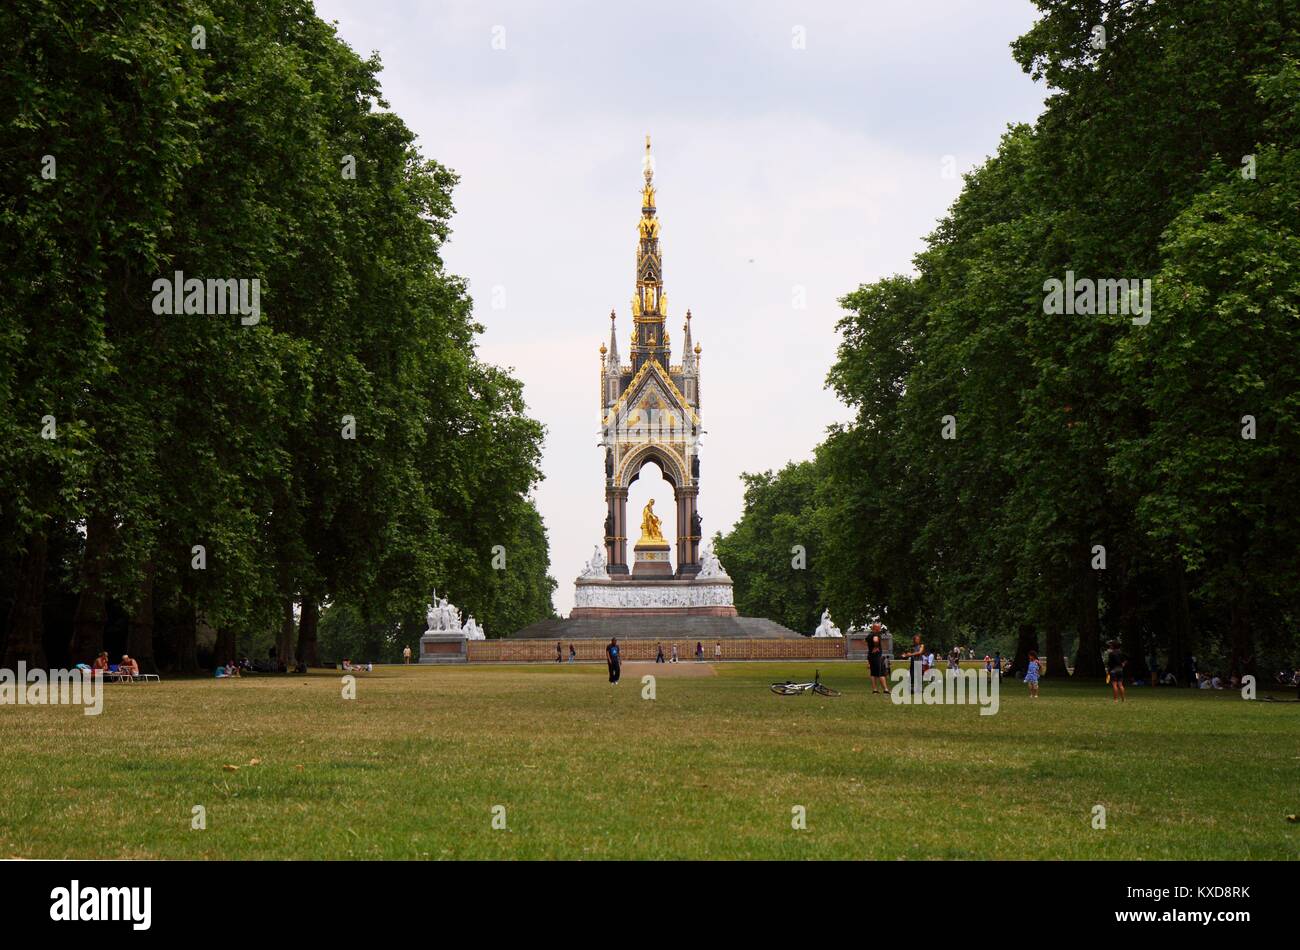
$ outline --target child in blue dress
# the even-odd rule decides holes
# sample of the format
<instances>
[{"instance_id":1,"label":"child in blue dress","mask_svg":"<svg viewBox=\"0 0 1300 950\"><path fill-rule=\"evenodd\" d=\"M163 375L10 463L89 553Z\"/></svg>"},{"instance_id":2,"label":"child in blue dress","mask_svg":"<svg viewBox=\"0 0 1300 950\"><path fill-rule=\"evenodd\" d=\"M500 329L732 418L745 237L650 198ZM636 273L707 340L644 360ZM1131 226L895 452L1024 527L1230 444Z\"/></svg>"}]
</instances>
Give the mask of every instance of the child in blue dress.
<instances>
[{"instance_id":1,"label":"child in blue dress","mask_svg":"<svg viewBox=\"0 0 1300 950\"><path fill-rule=\"evenodd\" d=\"M1030 651L1028 655L1029 660L1027 671L1023 681L1028 685L1029 694L1030 698L1038 698L1040 665L1037 656L1036 652Z\"/></svg>"}]
</instances>

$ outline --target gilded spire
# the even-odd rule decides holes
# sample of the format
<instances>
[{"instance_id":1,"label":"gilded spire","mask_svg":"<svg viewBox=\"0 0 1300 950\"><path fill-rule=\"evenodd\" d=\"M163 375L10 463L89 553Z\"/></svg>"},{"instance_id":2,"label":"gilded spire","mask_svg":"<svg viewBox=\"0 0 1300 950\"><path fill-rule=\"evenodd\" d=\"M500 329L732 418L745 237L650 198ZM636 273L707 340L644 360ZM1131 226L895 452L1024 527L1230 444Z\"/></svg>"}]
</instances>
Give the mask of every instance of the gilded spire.
<instances>
[{"instance_id":1,"label":"gilded spire","mask_svg":"<svg viewBox=\"0 0 1300 950\"><path fill-rule=\"evenodd\" d=\"M634 330L632 360L634 373L646 359L656 359L666 368L669 362L668 341L663 326L667 310L662 281L662 265L659 246L660 225L657 217L654 181L654 161L650 138L647 134L643 162L643 185L641 205L641 215L638 226L637 271L637 285L633 303Z\"/></svg>"}]
</instances>

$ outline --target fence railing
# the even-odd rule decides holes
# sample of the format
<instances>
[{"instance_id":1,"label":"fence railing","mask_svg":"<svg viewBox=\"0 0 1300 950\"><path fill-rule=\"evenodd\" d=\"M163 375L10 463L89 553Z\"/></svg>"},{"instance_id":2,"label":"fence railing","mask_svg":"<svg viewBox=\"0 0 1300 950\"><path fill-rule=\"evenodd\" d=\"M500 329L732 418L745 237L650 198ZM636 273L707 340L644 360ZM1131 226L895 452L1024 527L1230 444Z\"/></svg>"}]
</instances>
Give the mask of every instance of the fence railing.
<instances>
[{"instance_id":1,"label":"fence railing","mask_svg":"<svg viewBox=\"0 0 1300 950\"><path fill-rule=\"evenodd\" d=\"M673 644L677 646L679 662L695 662L697 642L702 645L704 660L724 660L845 659L844 640L830 638L804 639L728 639L720 642L721 656L716 655L718 641L635 639L618 641L623 661L654 661L661 646L665 660L671 659ZM556 640L499 640L468 641L466 658L471 662L556 662ZM560 660L568 662L570 645L577 661L605 660L608 640L560 640Z\"/></svg>"}]
</instances>

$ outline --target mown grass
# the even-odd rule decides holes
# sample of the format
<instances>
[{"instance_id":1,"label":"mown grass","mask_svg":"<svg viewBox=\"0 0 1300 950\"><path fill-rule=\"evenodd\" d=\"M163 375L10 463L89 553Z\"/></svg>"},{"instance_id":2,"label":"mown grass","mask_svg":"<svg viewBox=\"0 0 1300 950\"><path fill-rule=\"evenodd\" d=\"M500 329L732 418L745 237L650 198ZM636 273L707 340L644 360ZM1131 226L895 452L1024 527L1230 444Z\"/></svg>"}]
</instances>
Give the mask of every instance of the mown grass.
<instances>
[{"instance_id":1,"label":"mown grass","mask_svg":"<svg viewBox=\"0 0 1300 950\"><path fill-rule=\"evenodd\" d=\"M1115 707L1102 685L1044 683L1040 700L1027 700L1022 684L1006 680L998 715L981 717L977 707L896 706L869 691L864 664L822 664L823 679L846 690L843 698L776 697L765 686L774 679L807 678L808 664L720 664L716 677L659 676L655 701L644 700L636 678L613 689L598 666L383 668L358 677L356 700L342 699L339 674L109 687L103 715L90 718L74 707L0 707L0 857L357 858L804 858L1293 859L1300 853L1300 826L1285 819L1300 810L1300 703L1246 702L1232 692L1131 689L1129 703ZM792 807L806 808L807 830L791 829ZM207 830L190 829L195 805L206 808ZM495 805L504 805L507 831L491 827ZM1106 830L1092 828L1093 807L1106 807Z\"/></svg>"}]
</instances>

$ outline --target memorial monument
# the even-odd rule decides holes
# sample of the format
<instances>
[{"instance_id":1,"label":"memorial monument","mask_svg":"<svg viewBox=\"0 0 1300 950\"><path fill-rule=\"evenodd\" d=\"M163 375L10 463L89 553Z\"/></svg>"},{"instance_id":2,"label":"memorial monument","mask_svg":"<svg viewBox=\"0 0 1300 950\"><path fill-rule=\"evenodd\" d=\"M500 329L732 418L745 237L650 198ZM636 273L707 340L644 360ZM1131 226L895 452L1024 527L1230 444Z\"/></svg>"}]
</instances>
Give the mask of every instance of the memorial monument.
<instances>
[{"instance_id":1,"label":"memorial monument","mask_svg":"<svg viewBox=\"0 0 1300 950\"><path fill-rule=\"evenodd\" d=\"M620 354L617 313L611 310L609 344L600 346L599 385L605 507L602 541L575 581L575 605L568 620L538 622L516 633L514 637L625 637L688 636L702 639L796 637L800 635L768 620L739 617L733 601L732 582L714 553L701 547L703 520L697 508L701 481L701 346L692 340L692 313L684 312L680 362L673 363L668 304L664 288L653 160L647 135L643 162L640 217L637 224L636 282L631 304L632 329L627 363ZM654 462L673 491L672 499L649 499L636 520L628 521L628 491L646 464Z\"/></svg>"},{"instance_id":2,"label":"memorial monument","mask_svg":"<svg viewBox=\"0 0 1300 950\"><path fill-rule=\"evenodd\" d=\"M482 640L486 638L485 630L479 626L472 615L462 622L461 611L450 603L445 596L439 599L435 590L431 603L426 608L426 630L420 639L419 663L465 662L467 654L466 646L467 640Z\"/></svg>"}]
</instances>

